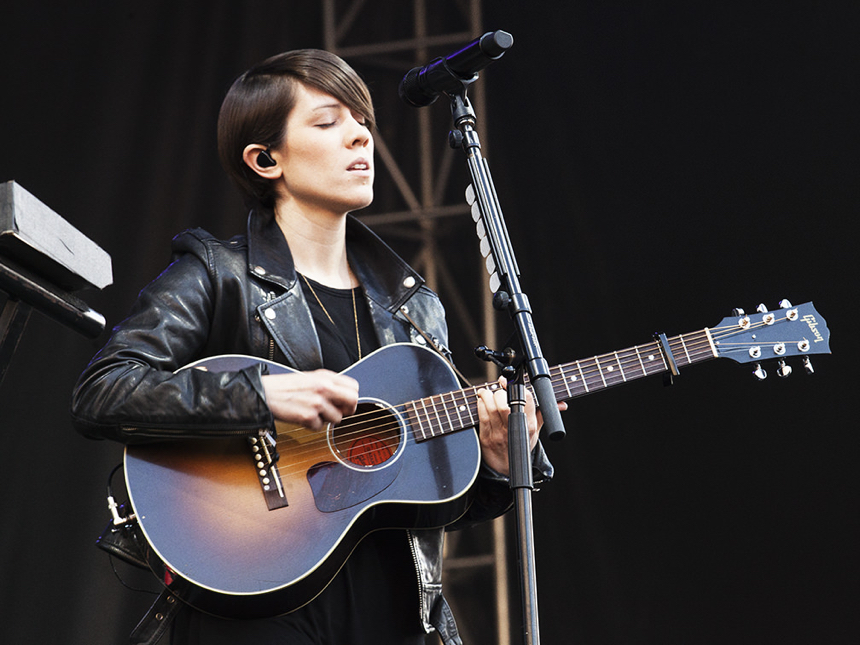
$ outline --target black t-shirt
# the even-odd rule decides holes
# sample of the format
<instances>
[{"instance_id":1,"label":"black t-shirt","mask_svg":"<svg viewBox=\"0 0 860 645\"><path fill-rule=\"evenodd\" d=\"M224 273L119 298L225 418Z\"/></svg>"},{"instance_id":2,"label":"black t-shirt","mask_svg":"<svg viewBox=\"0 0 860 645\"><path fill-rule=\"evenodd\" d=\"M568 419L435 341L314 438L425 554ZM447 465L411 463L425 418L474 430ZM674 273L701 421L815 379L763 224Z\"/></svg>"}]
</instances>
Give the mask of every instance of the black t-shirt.
<instances>
[{"instance_id":1,"label":"black t-shirt","mask_svg":"<svg viewBox=\"0 0 860 645\"><path fill-rule=\"evenodd\" d=\"M340 372L378 348L379 344L363 292L360 286L354 290L332 288L300 276L299 280L313 317L323 354L323 365L328 369ZM356 336L356 329L360 338L360 352Z\"/></svg>"},{"instance_id":2,"label":"black t-shirt","mask_svg":"<svg viewBox=\"0 0 860 645\"><path fill-rule=\"evenodd\" d=\"M237 621L224 620L186 609L176 616L171 637L171 645L380 645L423 645L425 638L419 618L419 592L415 567L405 530L387 529L373 532L363 539L328 587L309 604L289 614L265 620ZM322 347L324 367L340 372L379 346L361 287L354 291L335 289L299 277L311 310ZM360 340L360 353L356 336L356 325ZM284 557L289 557L289 548L284 548Z\"/></svg>"}]
</instances>

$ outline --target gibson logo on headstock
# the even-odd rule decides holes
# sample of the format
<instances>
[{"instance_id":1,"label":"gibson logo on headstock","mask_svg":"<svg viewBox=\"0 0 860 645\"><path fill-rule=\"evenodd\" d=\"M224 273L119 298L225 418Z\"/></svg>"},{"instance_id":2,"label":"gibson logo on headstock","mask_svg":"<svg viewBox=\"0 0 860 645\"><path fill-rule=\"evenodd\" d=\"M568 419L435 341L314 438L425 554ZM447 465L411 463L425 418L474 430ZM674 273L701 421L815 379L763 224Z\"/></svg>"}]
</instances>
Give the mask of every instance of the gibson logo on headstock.
<instances>
[{"instance_id":1,"label":"gibson logo on headstock","mask_svg":"<svg viewBox=\"0 0 860 645\"><path fill-rule=\"evenodd\" d=\"M802 319L808 326L815 337L814 342L823 342L824 340L823 336L817 329L818 323L813 315L807 313Z\"/></svg>"}]
</instances>

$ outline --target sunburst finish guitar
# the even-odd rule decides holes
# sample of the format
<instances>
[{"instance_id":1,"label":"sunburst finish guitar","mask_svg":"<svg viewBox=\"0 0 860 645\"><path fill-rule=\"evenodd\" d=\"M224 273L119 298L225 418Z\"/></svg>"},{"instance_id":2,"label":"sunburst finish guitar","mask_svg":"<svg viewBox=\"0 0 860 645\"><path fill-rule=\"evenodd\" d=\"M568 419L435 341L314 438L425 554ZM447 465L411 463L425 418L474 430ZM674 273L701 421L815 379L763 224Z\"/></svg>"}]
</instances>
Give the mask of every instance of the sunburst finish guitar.
<instances>
[{"instance_id":1,"label":"sunburst finish guitar","mask_svg":"<svg viewBox=\"0 0 860 645\"><path fill-rule=\"evenodd\" d=\"M147 559L154 573L180 598L200 610L226 617L264 617L289 612L310 601L329 583L360 539L377 528L425 528L448 525L465 512L469 490L478 474L480 451L477 435L477 388L459 389L453 371L439 355L416 345L402 344L383 347L343 372L360 381L358 412L323 432L278 423L276 436L174 441L126 447L125 458L126 483L134 513L148 544ZM743 363L777 359L784 374L787 357L829 353L829 330L810 302L795 308L787 303L779 310L727 317L716 327L668 338L662 335L650 343L554 367L550 374L557 401L564 401L652 375L722 356ZM220 356L197 362L182 369L239 370L264 360L246 356ZM268 361L269 373L292 372L289 368Z\"/></svg>"}]
</instances>

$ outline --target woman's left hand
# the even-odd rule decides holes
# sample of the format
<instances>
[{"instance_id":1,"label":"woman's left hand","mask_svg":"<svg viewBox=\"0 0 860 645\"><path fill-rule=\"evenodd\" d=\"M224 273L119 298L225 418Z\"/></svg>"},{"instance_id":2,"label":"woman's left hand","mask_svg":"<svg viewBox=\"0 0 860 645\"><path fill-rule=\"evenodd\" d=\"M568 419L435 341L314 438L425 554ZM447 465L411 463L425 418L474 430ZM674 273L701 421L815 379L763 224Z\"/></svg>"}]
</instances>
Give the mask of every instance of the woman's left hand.
<instances>
[{"instance_id":1,"label":"woman's left hand","mask_svg":"<svg viewBox=\"0 0 860 645\"><path fill-rule=\"evenodd\" d=\"M502 475L510 475L508 452L508 419L510 412L506 388L507 384L505 378L501 376L495 389L483 388L478 391L479 436L482 452L482 458L486 465ZM542 420L540 413L536 411L535 401L530 391L526 388L526 399L525 410L529 435L529 446L531 451L537 445ZM559 409L563 410L567 408L566 404L560 402Z\"/></svg>"}]
</instances>

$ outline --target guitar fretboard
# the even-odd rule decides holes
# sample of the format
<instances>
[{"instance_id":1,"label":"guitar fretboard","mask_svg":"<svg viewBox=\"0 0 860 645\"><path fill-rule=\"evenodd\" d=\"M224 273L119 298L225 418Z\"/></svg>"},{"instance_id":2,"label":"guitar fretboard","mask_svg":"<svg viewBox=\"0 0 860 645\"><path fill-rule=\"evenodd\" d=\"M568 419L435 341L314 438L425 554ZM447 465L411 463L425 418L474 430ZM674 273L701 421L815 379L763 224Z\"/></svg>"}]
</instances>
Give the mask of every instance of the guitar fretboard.
<instances>
[{"instance_id":1,"label":"guitar fretboard","mask_svg":"<svg viewBox=\"0 0 860 645\"><path fill-rule=\"evenodd\" d=\"M665 354L660 342L655 341L626 349L560 365L550 368L550 377L556 401L565 401L599 391L637 379L670 371L670 360ZM498 389L498 383L488 383L480 386L439 394L403 404L401 409L413 430L417 442L478 425L477 401L479 389ZM709 330L705 329L667 339L670 351L678 368L717 357Z\"/></svg>"}]
</instances>

